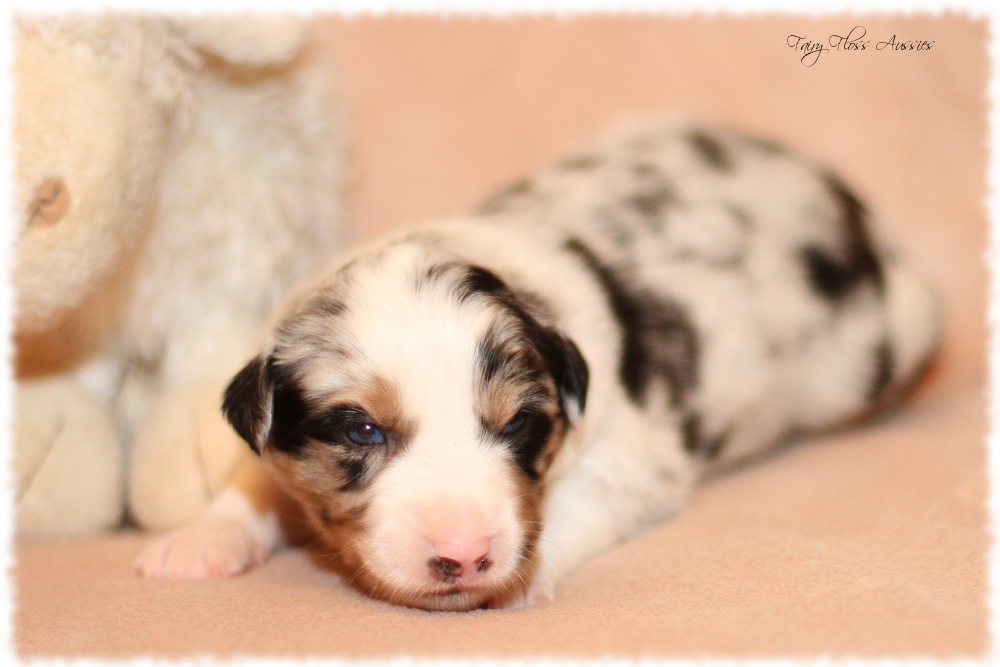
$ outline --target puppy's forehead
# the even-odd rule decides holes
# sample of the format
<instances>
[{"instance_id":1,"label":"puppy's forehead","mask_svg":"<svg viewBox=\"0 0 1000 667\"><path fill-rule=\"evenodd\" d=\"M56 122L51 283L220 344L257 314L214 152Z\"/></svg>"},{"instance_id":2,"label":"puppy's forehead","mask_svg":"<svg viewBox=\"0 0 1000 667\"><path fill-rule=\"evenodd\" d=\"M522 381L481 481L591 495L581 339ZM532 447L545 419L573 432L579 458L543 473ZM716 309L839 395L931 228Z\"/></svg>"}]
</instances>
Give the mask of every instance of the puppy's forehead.
<instances>
[{"instance_id":1,"label":"puppy's forehead","mask_svg":"<svg viewBox=\"0 0 1000 667\"><path fill-rule=\"evenodd\" d=\"M282 328L281 355L297 365L308 390L316 394L335 392L377 377L388 379L403 395L405 405L422 412L437 400L470 402L475 378L476 355L482 340L508 316L487 296L501 284L491 273L419 244L403 243L351 261Z\"/></svg>"}]
</instances>

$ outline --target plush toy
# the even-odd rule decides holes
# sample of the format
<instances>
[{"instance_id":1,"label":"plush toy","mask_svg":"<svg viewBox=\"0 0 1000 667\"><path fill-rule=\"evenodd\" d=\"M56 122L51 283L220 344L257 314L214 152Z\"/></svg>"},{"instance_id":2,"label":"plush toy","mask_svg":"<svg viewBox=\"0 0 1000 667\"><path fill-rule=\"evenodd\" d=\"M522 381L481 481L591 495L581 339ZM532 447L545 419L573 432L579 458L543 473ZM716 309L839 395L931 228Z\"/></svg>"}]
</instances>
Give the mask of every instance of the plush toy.
<instances>
[{"instance_id":1,"label":"plush toy","mask_svg":"<svg viewBox=\"0 0 1000 667\"><path fill-rule=\"evenodd\" d=\"M289 16L171 17L110 14L97 16L19 17L15 22L14 110L16 246L14 252L16 375L14 437L17 535L31 537L80 535L118 526L126 503L137 524L160 531L189 521L202 511L246 448L220 417L219 406L225 382L249 356L264 316L287 288L341 247L341 118L307 20Z\"/></svg>"}]
</instances>

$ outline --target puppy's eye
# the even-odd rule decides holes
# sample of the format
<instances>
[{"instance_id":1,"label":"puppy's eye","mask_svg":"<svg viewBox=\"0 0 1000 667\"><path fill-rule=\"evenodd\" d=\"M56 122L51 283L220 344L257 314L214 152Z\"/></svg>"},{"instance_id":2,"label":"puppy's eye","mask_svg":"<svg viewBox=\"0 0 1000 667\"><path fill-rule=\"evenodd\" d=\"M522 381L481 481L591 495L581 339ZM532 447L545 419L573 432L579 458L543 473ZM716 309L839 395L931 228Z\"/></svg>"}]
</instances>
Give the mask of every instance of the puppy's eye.
<instances>
[{"instance_id":1,"label":"puppy's eye","mask_svg":"<svg viewBox=\"0 0 1000 667\"><path fill-rule=\"evenodd\" d=\"M355 444L360 445L376 445L385 443L385 437L379 428L374 424L370 422L362 422L351 426L347 429L346 434L349 440Z\"/></svg>"},{"instance_id":2,"label":"puppy's eye","mask_svg":"<svg viewBox=\"0 0 1000 667\"><path fill-rule=\"evenodd\" d=\"M528 413L522 410L517 413L503 428L500 433L503 435L514 435L521 431L526 425L528 418Z\"/></svg>"}]
</instances>

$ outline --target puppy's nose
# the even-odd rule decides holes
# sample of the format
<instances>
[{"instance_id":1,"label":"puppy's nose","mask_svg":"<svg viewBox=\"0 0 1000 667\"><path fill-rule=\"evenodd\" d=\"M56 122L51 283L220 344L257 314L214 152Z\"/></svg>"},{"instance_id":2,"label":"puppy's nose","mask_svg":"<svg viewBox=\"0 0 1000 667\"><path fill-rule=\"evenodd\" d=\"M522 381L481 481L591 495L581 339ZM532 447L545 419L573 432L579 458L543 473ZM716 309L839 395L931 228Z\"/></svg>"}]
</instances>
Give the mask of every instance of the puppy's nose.
<instances>
[{"instance_id":1,"label":"puppy's nose","mask_svg":"<svg viewBox=\"0 0 1000 667\"><path fill-rule=\"evenodd\" d=\"M446 538L436 539L432 541L435 557L430 559L429 565L433 572L440 576L449 577L458 577L467 576L475 572L483 572L491 566L490 553L490 538L486 536L450 536Z\"/></svg>"}]
</instances>

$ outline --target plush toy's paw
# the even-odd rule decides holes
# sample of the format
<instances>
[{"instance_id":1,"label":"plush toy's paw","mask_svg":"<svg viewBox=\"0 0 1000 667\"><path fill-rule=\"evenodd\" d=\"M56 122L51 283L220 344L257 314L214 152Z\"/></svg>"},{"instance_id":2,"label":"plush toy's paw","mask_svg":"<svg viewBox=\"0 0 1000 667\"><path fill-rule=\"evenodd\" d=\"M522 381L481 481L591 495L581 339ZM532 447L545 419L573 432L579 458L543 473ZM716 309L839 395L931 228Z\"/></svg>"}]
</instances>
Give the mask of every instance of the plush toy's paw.
<instances>
[{"instance_id":1,"label":"plush toy's paw","mask_svg":"<svg viewBox=\"0 0 1000 667\"><path fill-rule=\"evenodd\" d=\"M48 538L79 536L113 528L120 520L123 508L123 457L114 422L106 406L70 379L54 379L18 382L15 397L14 440L14 467L16 490L16 532L19 537Z\"/></svg>"},{"instance_id":2,"label":"plush toy's paw","mask_svg":"<svg viewBox=\"0 0 1000 667\"><path fill-rule=\"evenodd\" d=\"M262 564L268 557L272 549L271 545L238 520L207 518L154 540L146 547L135 562L135 570L149 578L193 578L233 576Z\"/></svg>"}]
</instances>

